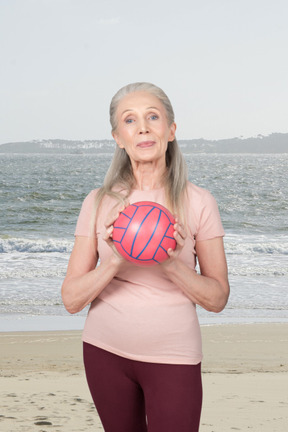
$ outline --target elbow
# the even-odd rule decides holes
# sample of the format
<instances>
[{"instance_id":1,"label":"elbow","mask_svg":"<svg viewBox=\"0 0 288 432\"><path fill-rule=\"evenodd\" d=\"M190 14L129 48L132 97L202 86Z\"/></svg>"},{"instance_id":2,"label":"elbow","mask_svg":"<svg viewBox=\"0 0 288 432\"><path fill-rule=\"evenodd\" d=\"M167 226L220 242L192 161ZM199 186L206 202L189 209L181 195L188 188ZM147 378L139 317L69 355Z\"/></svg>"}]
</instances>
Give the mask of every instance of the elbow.
<instances>
[{"instance_id":1,"label":"elbow","mask_svg":"<svg viewBox=\"0 0 288 432\"><path fill-rule=\"evenodd\" d=\"M76 301L72 301L72 299L66 300L62 298L62 299L64 306L66 310L69 314L73 315L83 310L86 305L86 303L83 307L83 305L80 306Z\"/></svg>"},{"instance_id":2,"label":"elbow","mask_svg":"<svg viewBox=\"0 0 288 432\"><path fill-rule=\"evenodd\" d=\"M71 304L65 304L63 300L63 303L67 312L72 315L76 314L76 313L80 312L81 309L78 309L75 305Z\"/></svg>"},{"instance_id":3,"label":"elbow","mask_svg":"<svg viewBox=\"0 0 288 432\"><path fill-rule=\"evenodd\" d=\"M204 310L205 309L209 312L218 313L222 312L225 307L226 303L225 304L217 303L209 303L204 306Z\"/></svg>"},{"instance_id":4,"label":"elbow","mask_svg":"<svg viewBox=\"0 0 288 432\"><path fill-rule=\"evenodd\" d=\"M65 285L63 284L61 292L62 301L64 306L66 310L69 314L73 315L79 312L83 309L83 307L79 307L79 305L77 301L73 297L71 294L71 292L65 289Z\"/></svg>"},{"instance_id":5,"label":"elbow","mask_svg":"<svg viewBox=\"0 0 288 432\"><path fill-rule=\"evenodd\" d=\"M215 299L215 303L213 312L218 313L222 312L226 306L229 298L230 292L230 286L228 280L227 280L221 284L221 289L217 297L217 299Z\"/></svg>"},{"instance_id":6,"label":"elbow","mask_svg":"<svg viewBox=\"0 0 288 432\"><path fill-rule=\"evenodd\" d=\"M227 303L227 300L226 302L213 305L214 306L210 306L212 307L208 309L209 311L215 313L219 313L223 311Z\"/></svg>"},{"instance_id":7,"label":"elbow","mask_svg":"<svg viewBox=\"0 0 288 432\"><path fill-rule=\"evenodd\" d=\"M66 299L65 296L62 295L62 301L67 312L72 315L77 314L75 313L80 312L81 308L80 310L75 303L70 299Z\"/></svg>"},{"instance_id":8,"label":"elbow","mask_svg":"<svg viewBox=\"0 0 288 432\"><path fill-rule=\"evenodd\" d=\"M227 302L223 303L219 302L220 303L211 303L207 305L206 306L205 308L208 312L219 313L223 311L225 307Z\"/></svg>"},{"instance_id":9,"label":"elbow","mask_svg":"<svg viewBox=\"0 0 288 432\"><path fill-rule=\"evenodd\" d=\"M73 315L81 311L85 306L80 306L78 302L69 296L67 299L65 295L62 295L62 299L64 306L66 310L69 314Z\"/></svg>"},{"instance_id":10,"label":"elbow","mask_svg":"<svg viewBox=\"0 0 288 432\"><path fill-rule=\"evenodd\" d=\"M206 309L210 312L217 313L219 313L223 311L228 301L230 290L229 285L214 298L209 301Z\"/></svg>"}]
</instances>

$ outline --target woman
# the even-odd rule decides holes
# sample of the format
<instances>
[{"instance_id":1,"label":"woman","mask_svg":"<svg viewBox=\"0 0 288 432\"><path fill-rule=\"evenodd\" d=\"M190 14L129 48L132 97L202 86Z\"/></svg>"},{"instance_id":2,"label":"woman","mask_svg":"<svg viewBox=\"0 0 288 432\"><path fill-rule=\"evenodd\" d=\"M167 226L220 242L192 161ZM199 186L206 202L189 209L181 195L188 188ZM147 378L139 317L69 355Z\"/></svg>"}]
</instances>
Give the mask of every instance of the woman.
<instances>
[{"instance_id":1,"label":"woman","mask_svg":"<svg viewBox=\"0 0 288 432\"><path fill-rule=\"evenodd\" d=\"M176 126L170 101L162 90L150 83L134 83L123 88L113 97L110 108L110 117L113 137L117 144L113 160L105 178L103 187L90 193L84 201L78 220L75 235L75 243L62 289L63 302L70 313L76 313L91 303L83 334L85 370L89 387L96 407L106 432L197 432L199 427L202 399L201 368L202 355L200 329L196 313L196 304L210 311L219 312L225 307L229 294L226 262L222 238L224 234L216 202L209 192L188 182L185 165L175 137ZM168 249L169 258L161 264L150 267L141 267L131 264L118 254L112 240L113 223L125 206L138 201L153 201L168 207L176 216L174 236L177 244L175 251ZM201 274L195 272L196 255L199 263Z\"/></svg>"}]
</instances>

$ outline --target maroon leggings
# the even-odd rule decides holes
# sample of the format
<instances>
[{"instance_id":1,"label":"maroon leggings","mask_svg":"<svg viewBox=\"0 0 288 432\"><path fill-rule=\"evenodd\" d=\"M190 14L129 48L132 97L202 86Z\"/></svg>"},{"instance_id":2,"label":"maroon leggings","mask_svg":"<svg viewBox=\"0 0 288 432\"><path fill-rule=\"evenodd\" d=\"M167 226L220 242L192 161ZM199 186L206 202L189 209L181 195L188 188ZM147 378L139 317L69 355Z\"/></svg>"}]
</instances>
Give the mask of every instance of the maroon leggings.
<instances>
[{"instance_id":1,"label":"maroon leggings","mask_svg":"<svg viewBox=\"0 0 288 432\"><path fill-rule=\"evenodd\" d=\"M101 349L84 342L84 361L87 380L92 397L104 428L105 432L198 432L201 412L202 399L201 364L195 365L179 365L150 363L127 359Z\"/></svg>"}]
</instances>

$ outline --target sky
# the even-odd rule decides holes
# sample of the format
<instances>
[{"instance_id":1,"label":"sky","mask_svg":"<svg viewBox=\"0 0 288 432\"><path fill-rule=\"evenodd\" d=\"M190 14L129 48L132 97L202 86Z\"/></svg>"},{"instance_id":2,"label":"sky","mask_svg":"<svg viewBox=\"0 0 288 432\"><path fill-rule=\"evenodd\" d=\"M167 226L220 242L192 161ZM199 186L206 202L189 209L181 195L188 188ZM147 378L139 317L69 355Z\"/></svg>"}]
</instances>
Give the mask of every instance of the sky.
<instances>
[{"instance_id":1,"label":"sky","mask_svg":"<svg viewBox=\"0 0 288 432\"><path fill-rule=\"evenodd\" d=\"M288 133L288 4L287 0L115 0L0 0L0 143L56 138L69 140L110 139L109 108L110 100L119 88L131 82L142 81L152 82L162 88L171 100L175 113L178 139L217 139L266 135L275 132Z\"/></svg>"}]
</instances>

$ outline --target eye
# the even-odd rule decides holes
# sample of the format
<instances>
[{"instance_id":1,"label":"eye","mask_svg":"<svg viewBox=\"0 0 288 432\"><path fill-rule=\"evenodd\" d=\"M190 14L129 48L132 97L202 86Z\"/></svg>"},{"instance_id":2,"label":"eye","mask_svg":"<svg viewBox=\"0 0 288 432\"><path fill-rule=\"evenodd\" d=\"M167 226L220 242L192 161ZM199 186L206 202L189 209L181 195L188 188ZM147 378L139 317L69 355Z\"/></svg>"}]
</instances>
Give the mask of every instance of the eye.
<instances>
[{"instance_id":1,"label":"eye","mask_svg":"<svg viewBox=\"0 0 288 432\"><path fill-rule=\"evenodd\" d=\"M156 120L160 117L156 114L152 114L148 117L152 120Z\"/></svg>"},{"instance_id":2,"label":"eye","mask_svg":"<svg viewBox=\"0 0 288 432\"><path fill-rule=\"evenodd\" d=\"M130 124L134 121L132 118L127 118L126 120L125 118L125 123Z\"/></svg>"}]
</instances>

